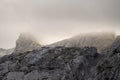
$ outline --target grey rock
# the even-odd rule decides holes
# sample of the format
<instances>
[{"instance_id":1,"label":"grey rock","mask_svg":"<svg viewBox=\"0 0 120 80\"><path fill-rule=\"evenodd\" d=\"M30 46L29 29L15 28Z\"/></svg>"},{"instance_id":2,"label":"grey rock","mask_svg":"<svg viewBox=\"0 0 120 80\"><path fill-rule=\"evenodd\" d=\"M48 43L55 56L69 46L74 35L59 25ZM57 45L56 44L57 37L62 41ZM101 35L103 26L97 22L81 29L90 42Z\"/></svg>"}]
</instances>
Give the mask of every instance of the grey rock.
<instances>
[{"instance_id":1,"label":"grey rock","mask_svg":"<svg viewBox=\"0 0 120 80\"><path fill-rule=\"evenodd\" d=\"M89 47L84 48L72 47L43 47L38 50L35 50L28 52L17 54L12 54L6 57L3 57L5 61L1 62L0 64L3 65L4 63L4 66L1 66L0 73L2 77L0 78L3 79L8 79L6 80L14 79L16 80L17 78L12 74L15 74L14 72L19 72L15 75L22 80L75 80L80 79L78 80L87 79L90 77L86 75L91 75L91 73L88 73L93 66L98 63L96 63L99 58L99 55L101 55L97 53L97 49L93 47L89 48ZM24 72L22 73L18 73L20 72ZM4 73L4 74L2 73L3 71ZM24 74L24 78L23 76Z\"/></svg>"},{"instance_id":2,"label":"grey rock","mask_svg":"<svg viewBox=\"0 0 120 80\"><path fill-rule=\"evenodd\" d=\"M117 37L113 45L109 51L108 49L108 53L106 55L106 57L105 57L101 60L100 61L95 68L95 76L94 80L120 80L120 37Z\"/></svg>"},{"instance_id":3,"label":"grey rock","mask_svg":"<svg viewBox=\"0 0 120 80\"><path fill-rule=\"evenodd\" d=\"M33 71L31 72L26 75L25 74L24 80L40 80L40 73L37 71ZM34 75L34 76L33 77L33 75Z\"/></svg>"},{"instance_id":4,"label":"grey rock","mask_svg":"<svg viewBox=\"0 0 120 80\"><path fill-rule=\"evenodd\" d=\"M22 72L9 72L7 75L6 80L23 80L24 76L24 73Z\"/></svg>"},{"instance_id":5,"label":"grey rock","mask_svg":"<svg viewBox=\"0 0 120 80\"><path fill-rule=\"evenodd\" d=\"M98 53L96 48L94 47L82 47L84 48L76 47L66 47L62 46L56 47L42 47L36 50L34 50L22 53L16 54L11 54L0 58L0 80L120 80L120 40L118 37L113 44L111 48L107 49L103 54L100 54Z\"/></svg>"}]
</instances>

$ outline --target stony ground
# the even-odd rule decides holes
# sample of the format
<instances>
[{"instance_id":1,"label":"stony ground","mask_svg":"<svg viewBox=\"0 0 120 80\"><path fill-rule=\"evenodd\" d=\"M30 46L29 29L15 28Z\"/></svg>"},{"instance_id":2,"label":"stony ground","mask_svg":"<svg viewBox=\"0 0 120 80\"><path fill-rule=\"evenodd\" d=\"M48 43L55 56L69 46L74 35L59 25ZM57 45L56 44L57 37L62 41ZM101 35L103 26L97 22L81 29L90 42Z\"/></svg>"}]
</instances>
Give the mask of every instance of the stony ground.
<instances>
[{"instance_id":1,"label":"stony ground","mask_svg":"<svg viewBox=\"0 0 120 80\"><path fill-rule=\"evenodd\" d=\"M120 80L120 39L118 38L110 49L103 52L103 54L98 53L96 48L92 47L79 48L77 47L43 47L37 50L35 50L23 53L7 55L1 58L0 59L0 80Z\"/></svg>"}]
</instances>

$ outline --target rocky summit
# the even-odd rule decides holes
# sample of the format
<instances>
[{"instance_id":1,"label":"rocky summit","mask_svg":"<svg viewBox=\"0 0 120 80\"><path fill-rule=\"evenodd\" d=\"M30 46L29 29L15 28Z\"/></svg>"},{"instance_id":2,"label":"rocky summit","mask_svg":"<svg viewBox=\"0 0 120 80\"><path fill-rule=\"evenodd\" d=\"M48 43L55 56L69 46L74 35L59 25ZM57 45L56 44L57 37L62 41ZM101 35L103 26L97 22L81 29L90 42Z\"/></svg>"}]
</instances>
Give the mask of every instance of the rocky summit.
<instances>
[{"instance_id":1,"label":"rocky summit","mask_svg":"<svg viewBox=\"0 0 120 80\"><path fill-rule=\"evenodd\" d=\"M116 34L112 32L97 32L95 33L86 33L71 37L72 38L65 39L61 41L59 41L49 45L47 46L54 47L58 46L73 47L93 47L97 48L98 52L101 52L111 47L111 46L116 38Z\"/></svg>"},{"instance_id":2,"label":"rocky summit","mask_svg":"<svg viewBox=\"0 0 120 80\"><path fill-rule=\"evenodd\" d=\"M29 51L31 51L35 49L39 49L41 46L34 36L28 33L21 33L16 42L16 46L15 47L10 49L6 49L0 48L0 57L5 56L3 55L8 55L13 53L18 54L19 53L23 53Z\"/></svg>"},{"instance_id":3,"label":"rocky summit","mask_svg":"<svg viewBox=\"0 0 120 80\"><path fill-rule=\"evenodd\" d=\"M62 47L64 46L56 47L41 47L40 49L17 54L13 54L7 55L1 58L0 59L0 80L120 80L120 41L119 37L118 37L111 48L103 52L105 54L102 54L98 53L96 48L94 47L82 47L84 48L76 47Z\"/></svg>"},{"instance_id":4,"label":"rocky summit","mask_svg":"<svg viewBox=\"0 0 120 80\"><path fill-rule=\"evenodd\" d=\"M19 37L16 42L16 46L14 50L14 53L23 53L27 51L31 51L35 49L39 49L41 46L34 36L28 33L21 33Z\"/></svg>"}]
</instances>

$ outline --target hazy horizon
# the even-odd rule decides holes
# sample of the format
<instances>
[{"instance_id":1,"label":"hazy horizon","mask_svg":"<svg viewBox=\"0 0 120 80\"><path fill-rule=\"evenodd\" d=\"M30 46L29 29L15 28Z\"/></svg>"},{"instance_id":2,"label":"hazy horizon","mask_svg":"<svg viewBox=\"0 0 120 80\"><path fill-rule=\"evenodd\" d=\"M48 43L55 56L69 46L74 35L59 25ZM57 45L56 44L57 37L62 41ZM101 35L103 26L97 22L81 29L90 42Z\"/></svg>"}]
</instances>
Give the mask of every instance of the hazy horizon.
<instances>
[{"instance_id":1,"label":"hazy horizon","mask_svg":"<svg viewBox=\"0 0 120 80\"><path fill-rule=\"evenodd\" d=\"M44 44L48 44L67 38L77 35L81 33L91 32L104 31L112 31L118 33L116 34L120 34L120 9L120 0L0 0L0 48L12 48L15 46L15 42L19 35L23 32L29 32L35 36L39 41L40 43Z\"/></svg>"}]
</instances>

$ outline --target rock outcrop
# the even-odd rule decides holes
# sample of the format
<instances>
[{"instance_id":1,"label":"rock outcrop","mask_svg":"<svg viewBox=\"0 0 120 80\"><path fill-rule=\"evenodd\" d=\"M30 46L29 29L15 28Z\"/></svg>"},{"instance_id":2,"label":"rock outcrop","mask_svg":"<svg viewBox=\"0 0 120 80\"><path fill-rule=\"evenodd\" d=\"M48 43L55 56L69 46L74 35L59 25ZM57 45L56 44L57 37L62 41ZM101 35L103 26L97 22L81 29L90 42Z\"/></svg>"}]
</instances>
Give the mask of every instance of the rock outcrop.
<instances>
[{"instance_id":1,"label":"rock outcrop","mask_svg":"<svg viewBox=\"0 0 120 80\"><path fill-rule=\"evenodd\" d=\"M31 51L35 49L39 49L41 46L35 38L35 36L34 38L31 34L25 33L21 33L17 41L16 42L16 46L14 50L14 53L23 53L27 51Z\"/></svg>"},{"instance_id":2,"label":"rock outcrop","mask_svg":"<svg viewBox=\"0 0 120 80\"><path fill-rule=\"evenodd\" d=\"M92 80L120 80L120 37L118 36L115 41L113 45L109 51L108 49L106 56L105 55L104 59L100 60L96 67L95 68L94 72L95 70L95 76L94 74L95 78Z\"/></svg>"},{"instance_id":3,"label":"rock outcrop","mask_svg":"<svg viewBox=\"0 0 120 80\"><path fill-rule=\"evenodd\" d=\"M89 79L90 76L91 78L91 71L92 67L94 67L97 63L101 56L101 55L97 53L97 49L93 47L89 48L89 47L82 48L74 47L57 47L53 48L49 47L42 47L41 49L27 52L19 54L13 54L6 56L2 57L0 60L0 79L3 80L85 80Z\"/></svg>"},{"instance_id":4,"label":"rock outcrop","mask_svg":"<svg viewBox=\"0 0 120 80\"><path fill-rule=\"evenodd\" d=\"M96 47L97 48L99 52L101 52L109 48L110 48L114 41L116 37L114 33L112 32L98 32L94 33L91 33L81 34L77 36L73 37L69 39L67 39L54 43L50 45L47 46L54 47L60 46L71 47Z\"/></svg>"}]
</instances>

